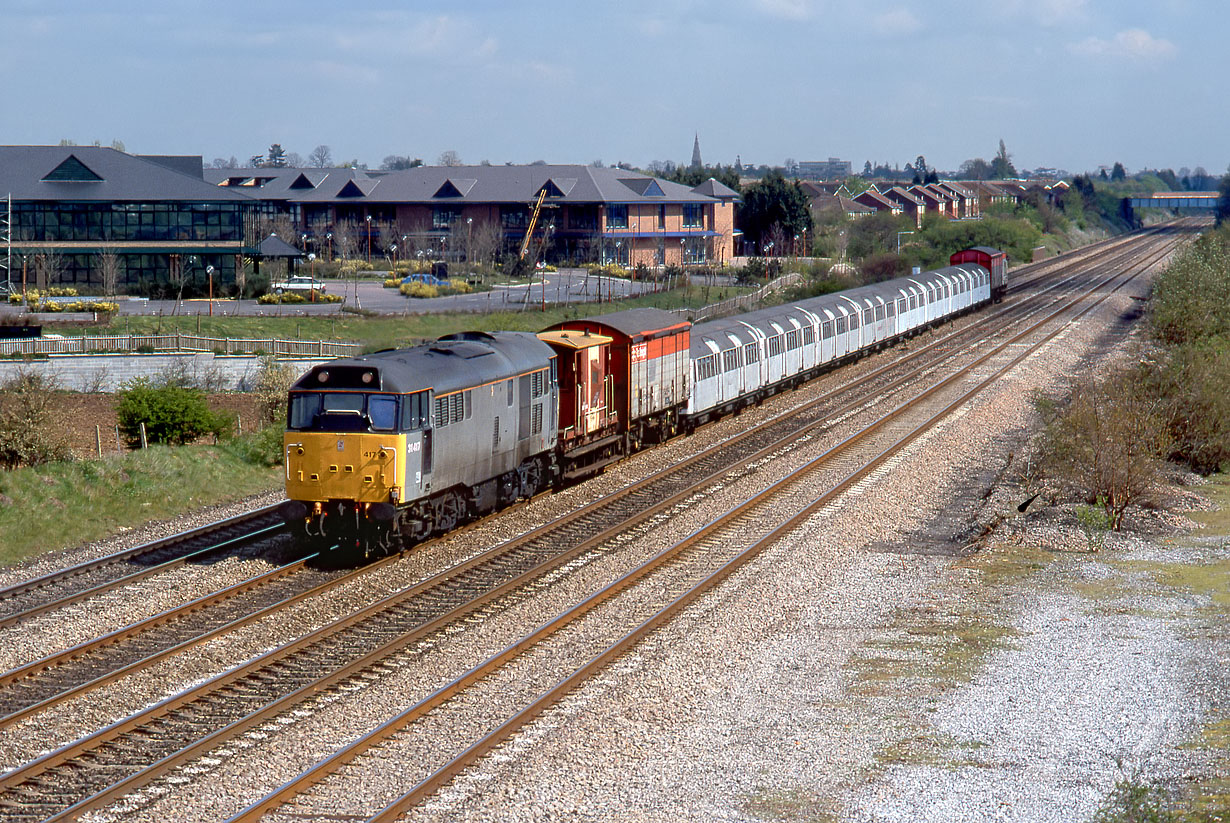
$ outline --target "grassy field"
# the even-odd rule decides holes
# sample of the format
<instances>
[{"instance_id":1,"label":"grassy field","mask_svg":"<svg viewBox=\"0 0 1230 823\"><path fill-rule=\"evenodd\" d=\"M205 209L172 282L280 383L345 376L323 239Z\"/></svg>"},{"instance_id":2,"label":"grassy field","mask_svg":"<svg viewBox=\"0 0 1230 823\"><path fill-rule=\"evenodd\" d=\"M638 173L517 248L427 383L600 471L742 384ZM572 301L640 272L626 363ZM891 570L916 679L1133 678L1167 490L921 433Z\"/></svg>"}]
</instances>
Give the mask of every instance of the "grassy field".
<instances>
[{"instance_id":1,"label":"grassy field","mask_svg":"<svg viewBox=\"0 0 1230 823\"><path fill-rule=\"evenodd\" d=\"M201 333L208 336L240 338L270 338L360 342L369 350L402 346L452 333L469 330L536 331L567 319L641 307L655 307L664 309L693 308L748 292L750 287L709 287L695 286L608 303L590 303L549 306L545 312L535 309L484 314L470 313L440 313L388 316L342 313L319 316L286 317L254 316L177 317L137 316L116 317L110 325L96 329L97 334L118 334L173 333L177 330L190 334Z\"/></svg>"},{"instance_id":2,"label":"grassy field","mask_svg":"<svg viewBox=\"0 0 1230 823\"><path fill-rule=\"evenodd\" d=\"M102 539L124 529L279 487L281 483L280 468L259 467L242 459L234 448L223 446L186 446L182 447L156 447L104 459L48 464L0 473L0 564L10 564L37 554Z\"/></svg>"}]
</instances>

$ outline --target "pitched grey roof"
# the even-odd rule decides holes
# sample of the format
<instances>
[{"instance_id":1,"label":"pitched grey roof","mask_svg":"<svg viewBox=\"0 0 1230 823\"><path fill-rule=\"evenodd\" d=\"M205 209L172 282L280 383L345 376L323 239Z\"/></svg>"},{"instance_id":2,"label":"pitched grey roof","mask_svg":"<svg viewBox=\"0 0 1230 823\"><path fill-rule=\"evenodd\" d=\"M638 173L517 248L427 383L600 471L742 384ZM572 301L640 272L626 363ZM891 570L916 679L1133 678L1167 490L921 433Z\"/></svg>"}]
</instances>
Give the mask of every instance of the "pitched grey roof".
<instances>
[{"instance_id":1,"label":"pitched grey roof","mask_svg":"<svg viewBox=\"0 0 1230 823\"><path fill-rule=\"evenodd\" d=\"M714 194L706 194L705 183L696 189L623 169L576 165L541 165L463 166L422 166L410 169L369 174L356 169L307 170L291 169L206 169L205 178L216 183L228 182L256 198L307 203L329 202L348 195L367 203L533 203L542 187L547 186L549 201L567 203L615 203L706 202L738 196L735 192L712 180ZM292 189L290 184L302 174L328 171L328 176L313 188ZM251 178L264 181L259 187L242 185Z\"/></svg>"},{"instance_id":2,"label":"pitched grey roof","mask_svg":"<svg viewBox=\"0 0 1230 823\"><path fill-rule=\"evenodd\" d=\"M103 202L210 201L249 201L243 195L211 185L200 177L183 172L190 164L186 159L138 157L110 148L86 146L0 146L0 191L19 201L99 201Z\"/></svg>"},{"instance_id":3,"label":"pitched grey roof","mask_svg":"<svg viewBox=\"0 0 1230 823\"><path fill-rule=\"evenodd\" d=\"M692 189L693 192L720 199L739 199L740 195L736 191L712 177Z\"/></svg>"}]
</instances>

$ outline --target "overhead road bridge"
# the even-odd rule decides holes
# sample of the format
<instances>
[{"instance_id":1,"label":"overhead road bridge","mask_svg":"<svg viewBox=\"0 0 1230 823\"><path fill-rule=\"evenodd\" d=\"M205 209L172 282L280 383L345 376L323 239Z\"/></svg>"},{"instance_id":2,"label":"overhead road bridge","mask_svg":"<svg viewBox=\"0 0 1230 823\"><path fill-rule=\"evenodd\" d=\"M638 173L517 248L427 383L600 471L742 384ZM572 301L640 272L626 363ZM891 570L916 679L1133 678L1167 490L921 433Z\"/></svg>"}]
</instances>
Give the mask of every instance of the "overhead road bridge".
<instances>
[{"instance_id":1,"label":"overhead road bridge","mask_svg":"<svg viewBox=\"0 0 1230 823\"><path fill-rule=\"evenodd\" d=\"M1216 209L1219 193L1214 192L1159 192L1149 195L1124 198L1133 209L1150 208L1173 210L1188 210L1211 211Z\"/></svg>"}]
</instances>

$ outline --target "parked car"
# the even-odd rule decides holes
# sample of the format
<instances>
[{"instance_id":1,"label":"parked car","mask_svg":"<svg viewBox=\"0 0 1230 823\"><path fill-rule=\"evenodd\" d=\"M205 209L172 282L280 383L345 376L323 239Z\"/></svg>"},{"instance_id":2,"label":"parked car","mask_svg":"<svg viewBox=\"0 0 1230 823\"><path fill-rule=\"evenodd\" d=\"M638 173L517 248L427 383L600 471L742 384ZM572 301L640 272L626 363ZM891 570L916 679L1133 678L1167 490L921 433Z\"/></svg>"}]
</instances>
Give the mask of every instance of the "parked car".
<instances>
[{"instance_id":1,"label":"parked car","mask_svg":"<svg viewBox=\"0 0 1230 823\"><path fill-rule=\"evenodd\" d=\"M429 273L415 273L409 275L402 280L402 284L408 284L418 282L433 286L448 286L450 281L446 278L441 278Z\"/></svg>"},{"instance_id":2,"label":"parked car","mask_svg":"<svg viewBox=\"0 0 1230 823\"><path fill-rule=\"evenodd\" d=\"M307 275L293 275L287 279L271 283L270 290L277 294L281 294L288 291L314 291L323 293L327 290L324 281Z\"/></svg>"}]
</instances>

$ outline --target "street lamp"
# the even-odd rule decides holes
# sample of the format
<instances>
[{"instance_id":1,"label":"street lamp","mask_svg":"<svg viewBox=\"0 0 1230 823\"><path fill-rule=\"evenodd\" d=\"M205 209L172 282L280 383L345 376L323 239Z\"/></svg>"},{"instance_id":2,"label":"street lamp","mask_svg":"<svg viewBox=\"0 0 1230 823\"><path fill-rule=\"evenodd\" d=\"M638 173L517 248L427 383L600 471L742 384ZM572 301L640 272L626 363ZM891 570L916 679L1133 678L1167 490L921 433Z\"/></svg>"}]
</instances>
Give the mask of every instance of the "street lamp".
<instances>
[{"instance_id":1,"label":"street lamp","mask_svg":"<svg viewBox=\"0 0 1230 823\"><path fill-rule=\"evenodd\" d=\"M370 262L371 252L371 215L366 215L367 231L367 261ZM357 290L356 292L356 303L357 301ZM357 280L356 282L356 290L357 288Z\"/></svg>"},{"instance_id":2,"label":"street lamp","mask_svg":"<svg viewBox=\"0 0 1230 823\"><path fill-rule=\"evenodd\" d=\"M213 279L214 267L209 264L206 268L208 279L209 303L209 316L213 317Z\"/></svg>"},{"instance_id":3,"label":"street lamp","mask_svg":"<svg viewBox=\"0 0 1230 823\"><path fill-rule=\"evenodd\" d=\"M327 231L326 235L327 245L327 251L326 255L327 259L332 260L331 247L332 233Z\"/></svg>"},{"instance_id":4,"label":"street lamp","mask_svg":"<svg viewBox=\"0 0 1230 823\"><path fill-rule=\"evenodd\" d=\"M915 233L912 231L901 231L897 233L897 255L900 256L901 250L901 237L904 235L912 235Z\"/></svg>"},{"instance_id":5,"label":"street lamp","mask_svg":"<svg viewBox=\"0 0 1230 823\"><path fill-rule=\"evenodd\" d=\"M392 253L392 257L393 273L396 274L397 264L397 243L392 243L394 244L390 244L390 250Z\"/></svg>"}]
</instances>

